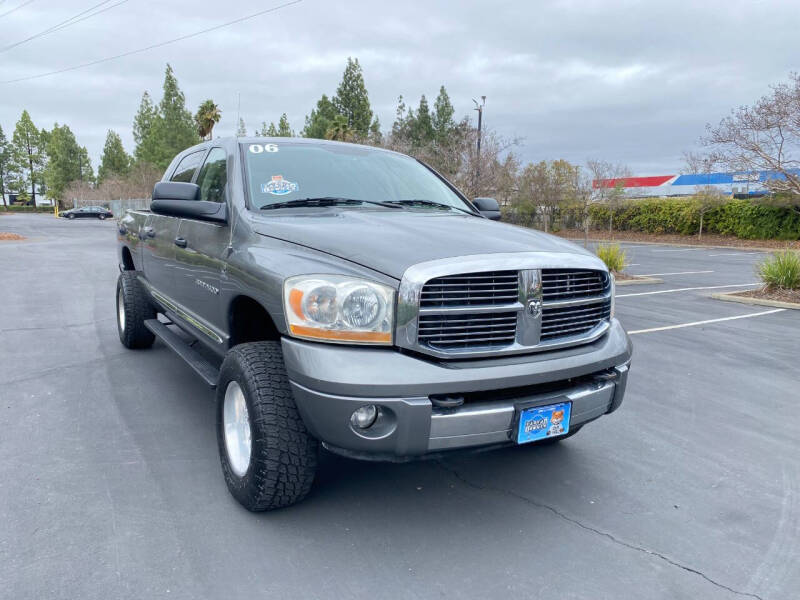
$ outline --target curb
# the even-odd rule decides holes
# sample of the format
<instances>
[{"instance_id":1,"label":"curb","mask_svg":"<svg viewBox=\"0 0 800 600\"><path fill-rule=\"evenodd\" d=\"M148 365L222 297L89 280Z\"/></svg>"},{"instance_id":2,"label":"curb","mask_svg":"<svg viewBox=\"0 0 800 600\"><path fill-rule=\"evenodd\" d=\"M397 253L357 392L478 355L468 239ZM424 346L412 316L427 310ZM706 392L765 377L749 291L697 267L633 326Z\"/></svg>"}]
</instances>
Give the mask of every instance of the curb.
<instances>
[{"instance_id":1,"label":"curb","mask_svg":"<svg viewBox=\"0 0 800 600\"><path fill-rule=\"evenodd\" d=\"M630 285L655 284L659 284L664 282L663 280L658 278L642 277L637 276L635 279L625 280L615 280L615 286L618 287Z\"/></svg>"},{"instance_id":2,"label":"curb","mask_svg":"<svg viewBox=\"0 0 800 600\"><path fill-rule=\"evenodd\" d=\"M800 254L800 249L792 248L774 248L755 246L744 247L742 246L718 245L692 244L673 242L655 242L645 241L623 240L593 239L591 237L588 242L599 243L648 245L659 246L668 246L685 247L703 249L727 249L743 251L755 251L771 253L778 252L787 249ZM584 242L583 238L571 238L563 237L563 239L574 242Z\"/></svg>"},{"instance_id":3,"label":"curb","mask_svg":"<svg viewBox=\"0 0 800 600\"><path fill-rule=\"evenodd\" d=\"M729 293L713 293L710 298L724 301L740 303L750 305L757 305L780 308L800 310L800 304L773 300L755 298L739 296Z\"/></svg>"}]
</instances>

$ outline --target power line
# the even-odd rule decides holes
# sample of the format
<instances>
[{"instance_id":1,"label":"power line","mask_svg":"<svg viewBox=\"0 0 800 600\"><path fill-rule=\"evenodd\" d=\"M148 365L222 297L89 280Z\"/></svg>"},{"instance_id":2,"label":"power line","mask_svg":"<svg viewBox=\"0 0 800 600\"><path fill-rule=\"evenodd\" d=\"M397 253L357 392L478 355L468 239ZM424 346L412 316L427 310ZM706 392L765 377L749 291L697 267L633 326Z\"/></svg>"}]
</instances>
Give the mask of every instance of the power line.
<instances>
[{"instance_id":1,"label":"power line","mask_svg":"<svg viewBox=\"0 0 800 600\"><path fill-rule=\"evenodd\" d=\"M189 34L116 55L41 74L24 77L10 80L0 81L0 84L7 84L14 83L36 79L71 71L111 61L161 47L191 38L252 19L253 18L285 8L302 2L302 0L294 0L289 2L214 26Z\"/></svg>"},{"instance_id":2,"label":"power line","mask_svg":"<svg viewBox=\"0 0 800 600\"><path fill-rule=\"evenodd\" d=\"M0 14L0 18L4 17L16 11L33 2L35 0L26 0L26 1L14 8L4 13Z\"/></svg>"},{"instance_id":3,"label":"power line","mask_svg":"<svg viewBox=\"0 0 800 600\"><path fill-rule=\"evenodd\" d=\"M84 20L102 13L123 3L129 0L122 0L113 5L87 15L90 12L99 7L113 0L103 0L103 1L69 18L29 37L4 47L0 49L0 53L4 52L27 42L78 23Z\"/></svg>"}]
</instances>

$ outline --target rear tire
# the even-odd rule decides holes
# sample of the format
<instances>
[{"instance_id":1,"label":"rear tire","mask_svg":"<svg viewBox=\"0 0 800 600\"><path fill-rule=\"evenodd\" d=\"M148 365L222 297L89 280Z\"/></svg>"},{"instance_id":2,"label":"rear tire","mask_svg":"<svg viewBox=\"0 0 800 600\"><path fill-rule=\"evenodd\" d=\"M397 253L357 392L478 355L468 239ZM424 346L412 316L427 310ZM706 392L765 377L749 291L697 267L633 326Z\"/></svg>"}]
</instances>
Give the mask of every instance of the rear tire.
<instances>
[{"instance_id":1,"label":"rear tire","mask_svg":"<svg viewBox=\"0 0 800 600\"><path fill-rule=\"evenodd\" d=\"M269 341L238 345L228 353L221 367L217 390L217 434L219 451L224 478L231 494L249 511L263 511L286 507L302 500L311 489L317 465L318 443L309 433L296 407L284 364L280 342ZM241 393L246 409L242 409L240 396L235 411L231 406L232 399ZM243 453L240 449L243 437L248 445ZM240 415L235 423L230 421L233 413ZM226 418L226 395L229 404Z\"/></svg>"},{"instance_id":2,"label":"rear tire","mask_svg":"<svg viewBox=\"0 0 800 600\"><path fill-rule=\"evenodd\" d=\"M148 348L154 343L155 335L143 325L145 320L156 318L156 312L138 279L135 271L122 271L119 276L117 284L117 321L119 337L122 344L129 349L137 349Z\"/></svg>"},{"instance_id":3,"label":"rear tire","mask_svg":"<svg viewBox=\"0 0 800 600\"><path fill-rule=\"evenodd\" d=\"M68 219L75 219L75 215L71 213L67 215Z\"/></svg>"}]
</instances>

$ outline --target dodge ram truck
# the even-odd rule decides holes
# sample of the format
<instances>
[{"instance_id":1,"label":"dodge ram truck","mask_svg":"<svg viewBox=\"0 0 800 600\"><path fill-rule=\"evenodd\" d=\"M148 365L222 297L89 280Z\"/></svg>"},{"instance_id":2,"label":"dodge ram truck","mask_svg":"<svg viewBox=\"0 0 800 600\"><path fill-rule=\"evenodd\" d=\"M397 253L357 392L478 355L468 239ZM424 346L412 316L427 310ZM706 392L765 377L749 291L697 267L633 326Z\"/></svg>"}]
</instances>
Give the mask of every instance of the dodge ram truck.
<instances>
[{"instance_id":1,"label":"dodge ram truck","mask_svg":"<svg viewBox=\"0 0 800 600\"><path fill-rule=\"evenodd\" d=\"M216 393L216 429L223 476L232 495L250 511L268 510L291 505L309 493L317 466L319 446L352 458L401 461L459 450L557 442L578 432L586 423L617 410L624 397L632 350L630 339L614 315L614 279L602 261L585 249L551 235L499 222L499 204L491 198L469 199L430 166L401 153L353 144L291 138L228 138L205 142L178 154L154 189L149 210L130 210L118 220L119 274L116 297L118 332L123 345L131 349L149 348L157 338L182 358Z\"/></svg>"}]
</instances>

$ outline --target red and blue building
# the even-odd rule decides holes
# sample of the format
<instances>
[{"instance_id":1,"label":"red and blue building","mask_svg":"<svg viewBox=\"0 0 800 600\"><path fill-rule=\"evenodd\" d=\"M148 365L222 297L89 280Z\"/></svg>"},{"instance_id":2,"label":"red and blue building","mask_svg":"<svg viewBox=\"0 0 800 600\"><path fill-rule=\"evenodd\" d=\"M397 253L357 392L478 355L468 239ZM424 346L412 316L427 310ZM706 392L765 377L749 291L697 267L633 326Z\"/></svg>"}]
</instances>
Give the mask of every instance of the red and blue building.
<instances>
[{"instance_id":1,"label":"red and blue building","mask_svg":"<svg viewBox=\"0 0 800 600\"><path fill-rule=\"evenodd\" d=\"M770 193L767 184L770 180L786 179L783 174L770 171L756 171L752 172L740 172L674 175L667 175L596 180L592 183L595 188L605 187L610 188L621 186L628 197L656 197L691 196L705 188L712 188L727 196L736 197L762 196ZM800 168L792 171L794 175L800 176Z\"/></svg>"}]
</instances>

